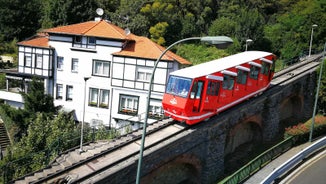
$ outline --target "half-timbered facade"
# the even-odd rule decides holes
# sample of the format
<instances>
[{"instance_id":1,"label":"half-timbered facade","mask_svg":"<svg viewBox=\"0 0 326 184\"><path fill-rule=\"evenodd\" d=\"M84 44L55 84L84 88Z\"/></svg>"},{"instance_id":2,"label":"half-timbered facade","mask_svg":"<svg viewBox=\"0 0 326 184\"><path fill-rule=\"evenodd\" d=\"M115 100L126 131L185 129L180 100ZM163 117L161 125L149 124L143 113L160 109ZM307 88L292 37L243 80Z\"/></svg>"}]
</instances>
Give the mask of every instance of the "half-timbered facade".
<instances>
[{"instance_id":1,"label":"half-timbered facade","mask_svg":"<svg viewBox=\"0 0 326 184\"><path fill-rule=\"evenodd\" d=\"M102 124L115 127L126 123L143 121L146 105L149 80L155 62L165 48L156 44L146 37L138 36L131 34L126 34L124 30L105 20L99 20L52 28L45 30L40 34L33 38L19 43L19 62L18 71L14 72L7 72L8 87L11 79L22 79L23 82L19 90L24 90L27 82L34 76L38 76L44 79L45 92L53 96L55 105L61 106L68 111L75 111L76 121L82 121L83 119L92 126L96 126ZM150 104L150 122L163 115L161 104L162 98L169 73L178 69L183 65L191 64L186 60L169 51L162 58L155 73L154 82ZM0 97L9 103L9 99L3 98L4 97L0 92ZM6 91L9 92L9 86Z\"/></svg>"}]
</instances>

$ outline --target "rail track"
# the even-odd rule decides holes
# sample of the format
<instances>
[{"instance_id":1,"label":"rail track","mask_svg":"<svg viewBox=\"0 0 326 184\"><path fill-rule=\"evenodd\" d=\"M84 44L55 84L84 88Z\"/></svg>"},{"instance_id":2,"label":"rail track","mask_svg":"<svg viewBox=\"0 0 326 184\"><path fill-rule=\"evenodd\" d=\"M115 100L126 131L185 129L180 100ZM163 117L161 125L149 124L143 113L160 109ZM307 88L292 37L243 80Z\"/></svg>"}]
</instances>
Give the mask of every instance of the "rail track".
<instances>
[{"instance_id":1,"label":"rail track","mask_svg":"<svg viewBox=\"0 0 326 184\"><path fill-rule=\"evenodd\" d=\"M117 169L116 166L125 163L130 159L138 159L138 156L140 148L140 140L142 135L142 131L141 129L109 142L100 142L84 146L84 152L80 153L78 148L58 157L51 165L44 169L30 174L12 182L16 183L82 183L83 181L92 180L91 178L101 172L113 172ZM144 150L149 149L187 130L188 126L177 124L171 119L166 119L149 125L147 126L147 134Z\"/></svg>"},{"instance_id":2,"label":"rail track","mask_svg":"<svg viewBox=\"0 0 326 184\"><path fill-rule=\"evenodd\" d=\"M101 177L101 173L106 173L106 175L115 172L120 165L128 164L128 160L133 162L138 159L138 156L140 148L140 140L142 135L142 131L141 129L109 142L99 142L84 146L85 152L80 153L78 148L60 156L48 167L18 179L11 183L90 183L97 180L96 177ZM171 119L167 119L148 125L146 141L144 150L147 150L189 129L189 127L185 125L177 124ZM309 60L298 63L288 68L276 73L273 78L270 88L268 90L272 89L307 72L315 70L319 66L319 62L315 62L322 57L317 55Z\"/></svg>"},{"instance_id":3,"label":"rail track","mask_svg":"<svg viewBox=\"0 0 326 184\"><path fill-rule=\"evenodd\" d=\"M304 74L306 72L315 70L319 65L320 63L315 61L319 61L322 56L321 54L314 56L309 59L295 64L290 67L287 68L276 73L275 74L271 83L270 89L278 86L292 79Z\"/></svg>"}]
</instances>

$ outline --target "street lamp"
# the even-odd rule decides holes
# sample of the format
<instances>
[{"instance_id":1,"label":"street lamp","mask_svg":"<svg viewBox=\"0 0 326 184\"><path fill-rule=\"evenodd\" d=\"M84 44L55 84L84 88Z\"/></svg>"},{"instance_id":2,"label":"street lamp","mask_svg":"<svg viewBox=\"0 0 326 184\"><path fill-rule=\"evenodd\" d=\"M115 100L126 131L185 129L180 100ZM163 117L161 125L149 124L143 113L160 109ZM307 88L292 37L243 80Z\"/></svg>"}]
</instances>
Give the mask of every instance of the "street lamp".
<instances>
[{"instance_id":1,"label":"street lamp","mask_svg":"<svg viewBox=\"0 0 326 184\"><path fill-rule=\"evenodd\" d=\"M325 56L326 42L325 42L323 54L323 57L321 63L319 77L318 81L316 94L315 97L314 109L313 110L312 121L310 129L309 142L312 142L312 137L314 126L315 121L315 117L317 105L319 92L320 86L322 75L323 69L323 65L325 60Z\"/></svg>"},{"instance_id":2,"label":"street lamp","mask_svg":"<svg viewBox=\"0 0 326 184\"><path fill-rule=\"evenodd\" d=\"M154 76L155 71L158 64L161 59L165 53L171 49L174 46L179 43L191 40L199 40L203 42L205 42L216 45L218 49L219 48L225 48L233 43L232 39L226 36L213 36L211 37L192 37L183 39L176 42L172 44L164 50L156 61L155 60L154 66L152 70L151 77L149 83L149 84L146 109L144 122L143 127L143 131L142 135L140 151L137 170L136 184L140 184L140 177L143 154L145 139L146 134L146 130L148 119L149 108L151 92Z\"/></svg>"},{"instance_id":3,"label":"street lamp","mask_svg":"<svg viewBox=\"0 0 326 184\"><path fill-rule=\"evenodd\" d=\"M312 45L313 35L313 31L315 27L319 27L318 26L317 24L313 24L312 27L311 32L311 36L309 50L309 55L308 55L310 58L311 54Z\"/></svg>"},{"instance_id":4,"label":"street lamp","mask_svg":"<svg viewBox=\"0 0 326 184\"><path fill-rule=\"evenodd\" d=\"M86 83L88 79L89 81L90 77L84 77L84 95L83 110L83 114L81 127L81 131L80 144L80 148L79 153L82 153L83 151L83 133L84 125L85 111L86 91Z\"/></svg>"},{"instance_id":5,"label":"street lamp","mask_svg":"<svg viewBox=\"0 0 326 184\"><path fill-rule=\"evenodd\" d=\"M253 40L252 39L248 39L246 40L245 51L247 51L249 43L253 42Z\"/></svg>"}]
</instances>

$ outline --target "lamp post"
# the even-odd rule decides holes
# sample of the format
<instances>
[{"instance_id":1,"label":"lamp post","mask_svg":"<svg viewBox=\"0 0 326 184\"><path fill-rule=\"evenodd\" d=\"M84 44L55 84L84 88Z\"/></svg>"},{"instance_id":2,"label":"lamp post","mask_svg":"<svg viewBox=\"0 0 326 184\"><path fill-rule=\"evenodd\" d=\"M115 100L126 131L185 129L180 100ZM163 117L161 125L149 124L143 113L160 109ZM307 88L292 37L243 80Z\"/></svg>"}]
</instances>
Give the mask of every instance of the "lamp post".
<instances>
[{"instance_id":1,"label":"lamp post","mask_svg":"<svg viewBox=\"0 0 326 184\"><path fill-rule=\"evenodd\" d=\"M84 125L85 111L86 91L86 84L88 79L90 79L90 77L84 77L84 95L83 110L83 114L81 127L81 131L80 144L80 148L79 153L82 153L83 151L83 133Z\"/></svg>"},{"instance_id":2,"label":"lamp post","mask_svg":"<svg viewBox=\"0 0 326 184\"><path fill-rule=\"evenodd\" d=\"M309 142L312 142L312 136L314 127L315 119L316 110L317 108L318 98L320 86L322 76L324 61L325 61L325 57L326 41L325 43L323 53L323 57L321 63L319 77L317 87L317 91L316 91L314 107L313 112L311 125L310 130L309 138Z\"/></svg>"},{"instance_id":3,"label":"lamp post","mask_svg":"<svg viewBox=\"0 0 326 184\"><path fill-rule=\"evenodd\" d=\"M253 40L252 39L248 39L246 40L245 51L247 51L249 43L253 42Z\"/></svg>"},{"instance_id":4,"label":"lamp post","mask_svg":"<svg viewBox=\"0 0 326 184\"><path fill-rule=\"evenodd\" d=\"M136 180L136 184L140 184L140 178L142 162L144 146L146 134L146 129L148 120L148 116L150 100L151 92L154 76L155 71L158 64L161 59L165 53L171 49L174 46L179 43L191 40L199 40L203 42L205 42L216 45L218 49L219 48L225 48L234 42L231 38L224 36L213 36L211 37L192 37L183 39L176 42L172 44L163 51L159 57L155 62L152 70L151 77L149 83L147 102L144 121L143 128L141 143L139 158L138 163Z\"/></svg>"},{"instance_id":5,"label":"lamp post","mask_svg":"<svg viewBox=\"0 0 326 184\"><path fill-rule=\"evenodd\" d=\"M308 55L310 58L311 54L312 45L313 35L313 31L315 27L319 27L318 26L317 24L313 24L312 27L311 32L311 36L309 50L309 55Z\"/></svg>"}]
</instances>

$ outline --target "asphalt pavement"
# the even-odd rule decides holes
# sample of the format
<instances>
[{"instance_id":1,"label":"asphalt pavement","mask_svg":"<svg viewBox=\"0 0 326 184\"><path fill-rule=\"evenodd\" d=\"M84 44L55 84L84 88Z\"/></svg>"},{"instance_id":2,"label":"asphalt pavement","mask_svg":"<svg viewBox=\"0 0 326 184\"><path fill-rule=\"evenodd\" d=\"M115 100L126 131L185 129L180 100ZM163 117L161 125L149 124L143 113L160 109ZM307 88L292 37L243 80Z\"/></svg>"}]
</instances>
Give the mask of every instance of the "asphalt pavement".
<instances>
[{"instance_id":1,"label":"asphalt pavement","mask_svg":"<svg viewBox=\"0 0 326 184\"><path fill-rule=\"evenodd\" d=\"M292 148L275 159L261 169L256 173L250 177L247 181L244 182L244 184L258 184L262 182L266 177L285 162L298 153L308 147L314 143L315 142L308 142Z\"/></svg>"}]
</instances>

